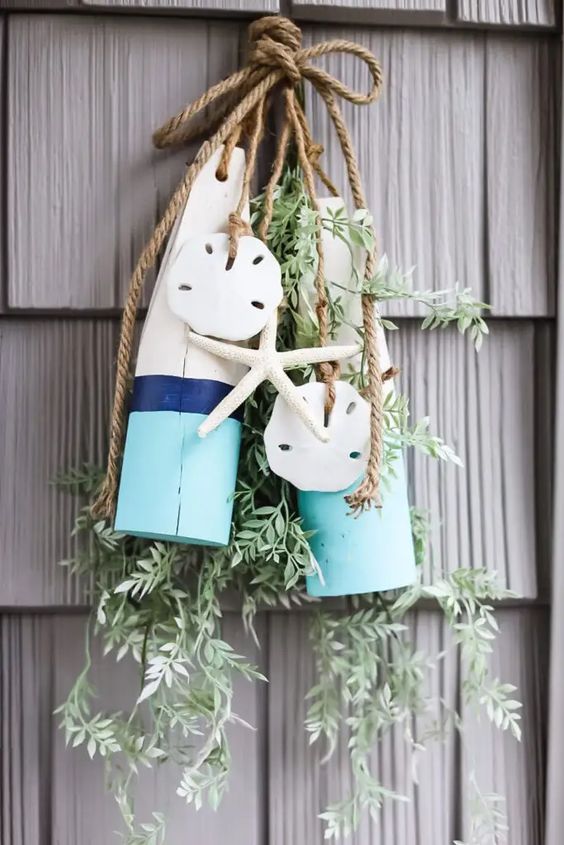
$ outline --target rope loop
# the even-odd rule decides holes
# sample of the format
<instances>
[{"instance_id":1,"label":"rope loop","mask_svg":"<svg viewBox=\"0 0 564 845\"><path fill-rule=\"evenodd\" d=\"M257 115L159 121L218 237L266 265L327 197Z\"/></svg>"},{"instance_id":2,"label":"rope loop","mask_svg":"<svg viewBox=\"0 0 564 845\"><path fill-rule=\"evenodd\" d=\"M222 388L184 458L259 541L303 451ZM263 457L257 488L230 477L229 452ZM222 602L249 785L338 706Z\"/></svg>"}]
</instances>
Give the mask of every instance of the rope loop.
<instances>
[{"instance_id":1,"label":"rope loop","mask_svg":"<svg viewBox=\"0 0 564 845\"><path fill-rule=\"evenodd\" d=\"M238 242L241 236L246 236L253 235L253 230L249 223L243 219L240 213L236 212L232 212L229 216L228 221L228 228L229 246L228 259L231 264L236 259Z\"/></svg>"}]
</instances>

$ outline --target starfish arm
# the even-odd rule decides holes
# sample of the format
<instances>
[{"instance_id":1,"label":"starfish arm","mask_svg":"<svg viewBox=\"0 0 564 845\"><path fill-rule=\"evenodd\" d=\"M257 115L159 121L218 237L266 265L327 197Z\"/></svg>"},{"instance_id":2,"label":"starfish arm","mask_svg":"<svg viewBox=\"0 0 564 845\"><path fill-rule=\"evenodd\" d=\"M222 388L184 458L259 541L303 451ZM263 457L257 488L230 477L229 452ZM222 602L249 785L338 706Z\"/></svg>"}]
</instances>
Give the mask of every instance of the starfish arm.
<instances>
[{"instance_id":1,"label":"starfish arm","mask_svg":"<svg viewBox=\"0 0 564 845\"><path fill-rule=\"evenodd\" d=\"M198 334L191 331L188 334L188 342L201 349L216 355L222 358L239 362L251 366L256 358L256 351L230 343L221 341Z\"/></svg>"},{"instance_id":2,"label":"starfish arm","mask_svg":"<svg viewBox=\"0 0 564 845\"><path fill-rule=\"evenodd\" d=\"M278 309L276 309L267 322L260 335L259 345L261 350L269 349L274 350L276 345L277 330L278 324Z\"/></svg>"},{"instance_id":3,"label":"starfish arm","mask_svg":"<svg viewBox=\"0 0 564 845\"><path fill-rule=\"evenodd\" d=\"M316 420L308 404L291 380L284 372L282 368L276 368L269 373L269 378L277 389L280 395L288 405L299 417L307 428L314 434L316 438L323 442L328 442L330 438L328 430Z\"/></svg>"},{"instance_id":4,"label":"starfish arm","mask_svg":"<svg viewBox=\"0 0 564 845\"><path fill-rule=\"evenodd\" d=\"M264 370L261 366L253 368L245 375L213 410L207 417L205 421L199 426L198 433L200 437L204 437L214 430L238 408L242 405L255 389L264 379Z\"/></svg>"},{"instance_id":5,"label":"starfish arm","mask_svg":"<svg viewBox=\"0 0 564 845\"><path fill-rule=\"evenodd\" d=\"M360 349L360 345L351 345L347 346L332 346L297 349L279 353L277 354L284 369L290 366L301 364L309 364L340 360L351 357L359 353Z\"/></svg>"}]
</instances>

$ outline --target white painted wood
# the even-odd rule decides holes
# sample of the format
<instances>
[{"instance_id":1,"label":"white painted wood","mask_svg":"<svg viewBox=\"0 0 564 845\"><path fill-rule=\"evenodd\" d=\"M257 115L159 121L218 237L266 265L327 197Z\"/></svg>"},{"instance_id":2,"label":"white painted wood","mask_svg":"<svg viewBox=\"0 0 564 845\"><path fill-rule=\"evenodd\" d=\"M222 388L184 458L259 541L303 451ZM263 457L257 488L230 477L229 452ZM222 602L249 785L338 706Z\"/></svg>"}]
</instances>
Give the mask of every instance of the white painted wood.
<instances>
[{"instance_id":1,"label":"white painted wood","mask_svg":"<svg viewBox=\"0 0 564 845\"><path fill-rule=\"evenodd\" d=\"M365 259L365 251L357 246L348 247L341 238L332 235L331 231L326 228L331 218L329 212L335 213L344 208L343 198L338 197L323 197L318 200L320 212L324 223L322 238L328 287L331 298L340 300L346 316L345 321L334 338L329 340L329 344L338 343L358 343L358 335L354 327L362 326L362 301L358 291L363 279ZM379 324L376 329L377 333L380 368L383 372L390 367L391 363L385 333ZM302 306L302 314L314 314L315 292L312 283L304 287L306 294ZM350 373L358 372L361 366L362 352L343 363L343 370ZM389 380L385 386L386 392L393 389L393 380Z\"/></svg>"},{"instance_id":2,"label":"white painted wood","mask_svg":"<svg viewBox=\"0 0 564 845\"><path fill-rule=\"evenodd\" d=\"M242 365L221 359L189 343L185 323L172 312L167 300L167 280L170 276L174 256L185 242L195 235L226 231L229 215L237 205L241 190L244 167L244 153L240 148L235 149L231 158L227 180L221 182L215 176L222 154L222 147L210 159L197 178L183 212L171 234L141 336L135 375L166 374L189 378L213 379L229 384L236 384L247 369ZM244 212L248 218L248 207Z\"/></svg>"}]
</instances>

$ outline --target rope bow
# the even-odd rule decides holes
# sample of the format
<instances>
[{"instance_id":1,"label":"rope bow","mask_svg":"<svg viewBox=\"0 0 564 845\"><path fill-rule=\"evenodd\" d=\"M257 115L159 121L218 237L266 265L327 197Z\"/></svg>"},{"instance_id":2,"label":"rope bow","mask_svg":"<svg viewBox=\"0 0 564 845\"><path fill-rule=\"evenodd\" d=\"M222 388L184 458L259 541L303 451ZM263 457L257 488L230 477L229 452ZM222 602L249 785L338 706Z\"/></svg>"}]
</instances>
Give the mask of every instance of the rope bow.
<instances>
[{"instance_id":1,"label":"rope bow","mask_svg":"<svg viewBox=\"0 0 564 845\"><path fill-rule=\"evenodd\" d=\"M338 97L356 105L370 104L379 96L382 79L379 63L369 50L351 41L338 39L303 48L301 30L287 18L274 16L259 19L250 25L247 66L215 85L159 128L153 135L153 143L159 149L180 145L211 131L173 194L165 211L139 258L131 278L123 312L116 368L116 382L110 430L107 474L92 512L109 517L114 511L124 430L136 314L145 276L154 263L189 195L195 180L211 156L224 144L217 178L225 178L231 153L244 133L247 137L247 153L241 194L237 207L229 218L230 258L235 258L239 237L252 231L241 215L247 202L272 90L277 86L282 86L284 114L271 173L265 192L263 215L257 235L265 241L272 216L275 187L280 179L289 142L293 137L306 189L313 208L318 211L315 183L315 173L335 197L338 192L318 161L324 149L315 143L295 89L305 80L310 82L324 101L340 142L355 208L367 208L358 164L349 132L337 101ZM353 510L360 511L375 502L380 506L378 491L382 451L382 382L377 345L377 320L372 296L362 294L362 307L367 384L366 395L370 402L371 446L366 475L360 487L346 498ZM366 94L351 89L326 71L312 64L310 60L336 53L353 55L368 67L372 85ZM316 306L320 346L328 342L328 302L325 283L320 224L317 232ZM326 413L331 412L335 399L334 381L339 377L338 363L319 364L318 378L326 384ZM375 255L367 254L364 277L370 279L374 274ZM196 124L193 118L204 115L209 106L213 113Z\"/></svg>"}]
</instances>

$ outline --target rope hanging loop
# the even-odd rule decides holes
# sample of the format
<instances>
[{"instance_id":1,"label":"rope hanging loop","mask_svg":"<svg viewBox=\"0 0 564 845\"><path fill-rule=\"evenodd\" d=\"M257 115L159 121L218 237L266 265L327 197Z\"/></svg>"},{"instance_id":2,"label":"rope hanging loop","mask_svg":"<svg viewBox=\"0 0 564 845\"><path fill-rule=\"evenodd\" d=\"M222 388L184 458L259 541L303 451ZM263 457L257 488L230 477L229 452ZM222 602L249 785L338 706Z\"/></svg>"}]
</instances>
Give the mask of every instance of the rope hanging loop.
<instances>
[{"instance_id":1,"label":"rope hanging loop","mask_svg":"<svg viewBox=\"0 0 564 845\"><path fill-rule=\"evenodd\" d=\"M136 315L146 274L153 266L187 200L195 180L215 151L225 144L219 175L225 178L229 155L244 133L247 138L247 155L240 199L229 219L230 259L235 260L238 238L251 230L242 217L256 165L258 147L262 139L272 89L281 83L284 103L284 122L280 132L271 175L265 190L264 215L258 234L265 240L272 213L274 191L281 174L289 142L293 137L311 206L319 214L315 186L316 174L334 196L336 189L319 162L323 148L315 143L295 89L306 79L324 101L340 142L355 208L366 208L358 165L351 138L337 102L339 98L356 105L373 103L381 92L382 76L379 62L367 48L346 39L337 39L303 47L301 31L295 23L284 17L268 16L254 21L249 28L248 58L245 66L213 86L155 131L152 142L159 149L181 145L203 135L207 137L173 194L165 211L139 258L131 278L123 313L116 365L116 381L111 421L106 478L91 511L97 516L112 517L115 505L123 440ZM378 492L382 450L383 391L377 344L377 319L372 295L362 295L362 310L368 380L366 394L371 406L371 430L370 453L366 474L361 486L346 499L356 512L379 502ZM359 59L367 68L371 83L366 93L355 91L311 61L332 54L345 54ZM328 299L325 283L320 220L317 235L316 305L320 346L328 343ZM317 372L319 380L327 385L326 413L330 413L335 399L334 381L339 377L339 366L336 362L321 365ZM369 253L366 263L366 277L371 278L376 257Z\"/></svg>"},{"instance_id":2,"label":"rope hanging loop","mask_svg":"<svg viewBox=\"0 0 564 845\"><path fill-rule=\"evenodd\" d=\"M215 130L227 129L219 144L241 123L260 99L264 100L273 87L282 81L293 88L306 79L321 93L330 94L357 105L369 104L378 98L382 83L382 75L379 63L367 48L346 39L337 39L302 48L302 33L295 23L281 16L269 16L254 21L248 29L248 55L245 67L216 84L154 132L153 143L159 149L180 145ZM311 64L311 60L330 54L348 54L356 57L366 64L372 83L367 93L355 91L324 70ZM189 125L193 118L205 111L212 104L216 110L211 119L195 127Z\"/></svg>"}]
</instances>

